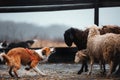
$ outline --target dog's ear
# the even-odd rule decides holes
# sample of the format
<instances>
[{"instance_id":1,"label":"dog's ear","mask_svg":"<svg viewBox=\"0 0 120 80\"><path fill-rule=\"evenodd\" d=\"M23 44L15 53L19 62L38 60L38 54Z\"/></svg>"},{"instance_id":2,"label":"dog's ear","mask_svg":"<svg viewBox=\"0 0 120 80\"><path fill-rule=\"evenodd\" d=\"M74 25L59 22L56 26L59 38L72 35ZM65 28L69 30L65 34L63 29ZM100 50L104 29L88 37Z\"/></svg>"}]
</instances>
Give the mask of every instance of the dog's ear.
<instances>
[{"instance_id":1,"label":"dog's ear","mask_svg":"<svg viewBox=\"0 0 120 80\"><path fill-rule=\"evenodd\" d=\"M43 56L46 55L46 50L42 50L42 54Z\"/></svg>"}]
</instances>

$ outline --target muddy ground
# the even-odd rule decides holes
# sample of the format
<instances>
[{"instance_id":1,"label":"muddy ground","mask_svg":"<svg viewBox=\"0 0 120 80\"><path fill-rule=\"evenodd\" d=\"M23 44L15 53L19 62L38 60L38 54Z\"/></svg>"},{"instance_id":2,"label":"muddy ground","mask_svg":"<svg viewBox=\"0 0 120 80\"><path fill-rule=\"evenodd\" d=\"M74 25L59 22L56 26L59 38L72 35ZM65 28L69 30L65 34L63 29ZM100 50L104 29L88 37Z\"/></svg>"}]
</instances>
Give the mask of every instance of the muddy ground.
<instances>
[{"instance_id":1,"label":"muddy ground","mask_svg":"<svg viewBox=\"0 0 120 80\"><path fill-rule=\"evenodd\" d=\"M102 75L100 74L99 65L94 65L93 71L91 75L92 76L87 76L87 73L85 72L80 75L77 74L77 73L81 66L81 64L69 64L63 63L55 64L48 63L44 64L40 64L38 65L40 70L47 74L47 76L43 76L45 77L35 74L37 73L32 70L28 71L24 70L25 67L21 66L23 67L18 71L18 76L19 74L20 78L11 78L9 74L8 73L8 67L5 65L0 65L0 80L120 80L120 77L115 77L115 76L108 78L105 77L105 75ZM109 68L108 65L107 68Z\"/></svg>"}]
</instances>

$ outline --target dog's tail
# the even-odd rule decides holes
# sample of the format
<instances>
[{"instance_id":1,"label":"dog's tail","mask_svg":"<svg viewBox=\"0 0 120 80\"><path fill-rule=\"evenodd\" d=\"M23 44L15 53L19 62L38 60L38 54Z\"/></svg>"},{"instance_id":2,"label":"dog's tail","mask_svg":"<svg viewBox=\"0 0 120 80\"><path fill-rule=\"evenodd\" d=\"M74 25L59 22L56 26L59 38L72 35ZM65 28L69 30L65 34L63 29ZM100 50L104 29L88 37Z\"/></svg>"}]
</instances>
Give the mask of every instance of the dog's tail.
<instances>
[{"instance_id":1,"label":"dog's tail","mask_svg":"<svg viewBox=\"0 0 120 80\"><path fill-rule=\"evenodd\" d=\"M4 53L0 53L0 59L1 61L5 61L6 63L10 63L10 58L3 52Z\"/></svg>"}]
</instances>

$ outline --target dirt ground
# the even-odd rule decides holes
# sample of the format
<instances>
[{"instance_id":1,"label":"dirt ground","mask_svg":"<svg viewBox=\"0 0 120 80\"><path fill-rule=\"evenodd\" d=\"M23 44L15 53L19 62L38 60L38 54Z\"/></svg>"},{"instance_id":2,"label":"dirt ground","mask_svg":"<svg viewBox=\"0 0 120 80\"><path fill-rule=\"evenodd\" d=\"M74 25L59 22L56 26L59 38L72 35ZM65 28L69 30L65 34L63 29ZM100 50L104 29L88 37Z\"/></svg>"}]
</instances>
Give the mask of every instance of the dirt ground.
<instances>
[{"instance_id":1,"label":"dirt ground","mask_svg":"<svg viewBox=\"0 0 120 80\"><path fill-rule=\"evenodd\" d=\"M103 75L100 75L99 65L94 65L92 74L90 75L92 76L87 76L87 72L85 72L80 75L77 74L77 73L81 66L81 64L75 64L71 63L73 64L59 63L60 64L46 63L47 64L43 63L45 64L40 64L38 65L40 70L47 74L47 76L41 76L37 74L33 70L27 71L23 69L26 68L22 66L22 67L18 72L18 74L20 78L11 78L9 74L8 73L8 67L5 65L0 65L0 80L120 80L120 77L115 77L107 78Z\"/></svg>"}]
</instances>

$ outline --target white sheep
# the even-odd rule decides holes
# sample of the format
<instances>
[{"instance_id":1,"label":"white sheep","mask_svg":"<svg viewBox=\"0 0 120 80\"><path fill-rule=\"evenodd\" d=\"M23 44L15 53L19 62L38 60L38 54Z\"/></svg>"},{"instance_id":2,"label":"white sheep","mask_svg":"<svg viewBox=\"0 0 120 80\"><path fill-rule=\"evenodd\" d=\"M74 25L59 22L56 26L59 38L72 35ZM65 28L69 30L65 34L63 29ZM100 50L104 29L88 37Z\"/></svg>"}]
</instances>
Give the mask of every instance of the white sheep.
<instances>
[{"instance_id":1,"label":"white sheep","mask_svg":"<svg viewBox=\"0 0 120 80\"><path fill-rule=\"evenodd\" d=\"M87 49L82 49L84 50L77 51L76 53L74 62L77 63L82 61L85 60L88 62L89 60L89 54ZM103 74L106 72L105 65L105 64L100 63L100 69ZM97 61L98 61L98 60L97 59Z\"/></svg>"},{"instance_id":2,"label":"white sheep","mask_svg":"<svg viewBox=\"0 0 120 80\"><path fill-rule=\"evenodd\" d=\"M98 61L102 64L105 64L105 62L109 63L110 67L110 71L109 71L108 75L111 75L113 71L114 73L116 66L114 68L114 66L116 59L116 55L118 55L120 54L116 51L120 51L120 35L118 34L109 33L102 35L100 35L100 33L98 29L100 29L96 26L93 26L91 27L90 28L88 36L87 49L89 54L90 60L90 69L88 73L88 75L90 75L92 71L92 67L94 63L95 59L100 60Z\"/></svg>"},{"instance_id":3,"label":"white sheep","mask_svg":"<svg viewBox=\"0 0 120 80\"><path fill-rule=\"evenodd\" d=\"M77 63L85 59L89 60L88 59L88 54L86 49L82 49L84 50L77 51L76 55L75 56L75 61L74 59L75 63Z\"/></svg>"}]
</instances>

